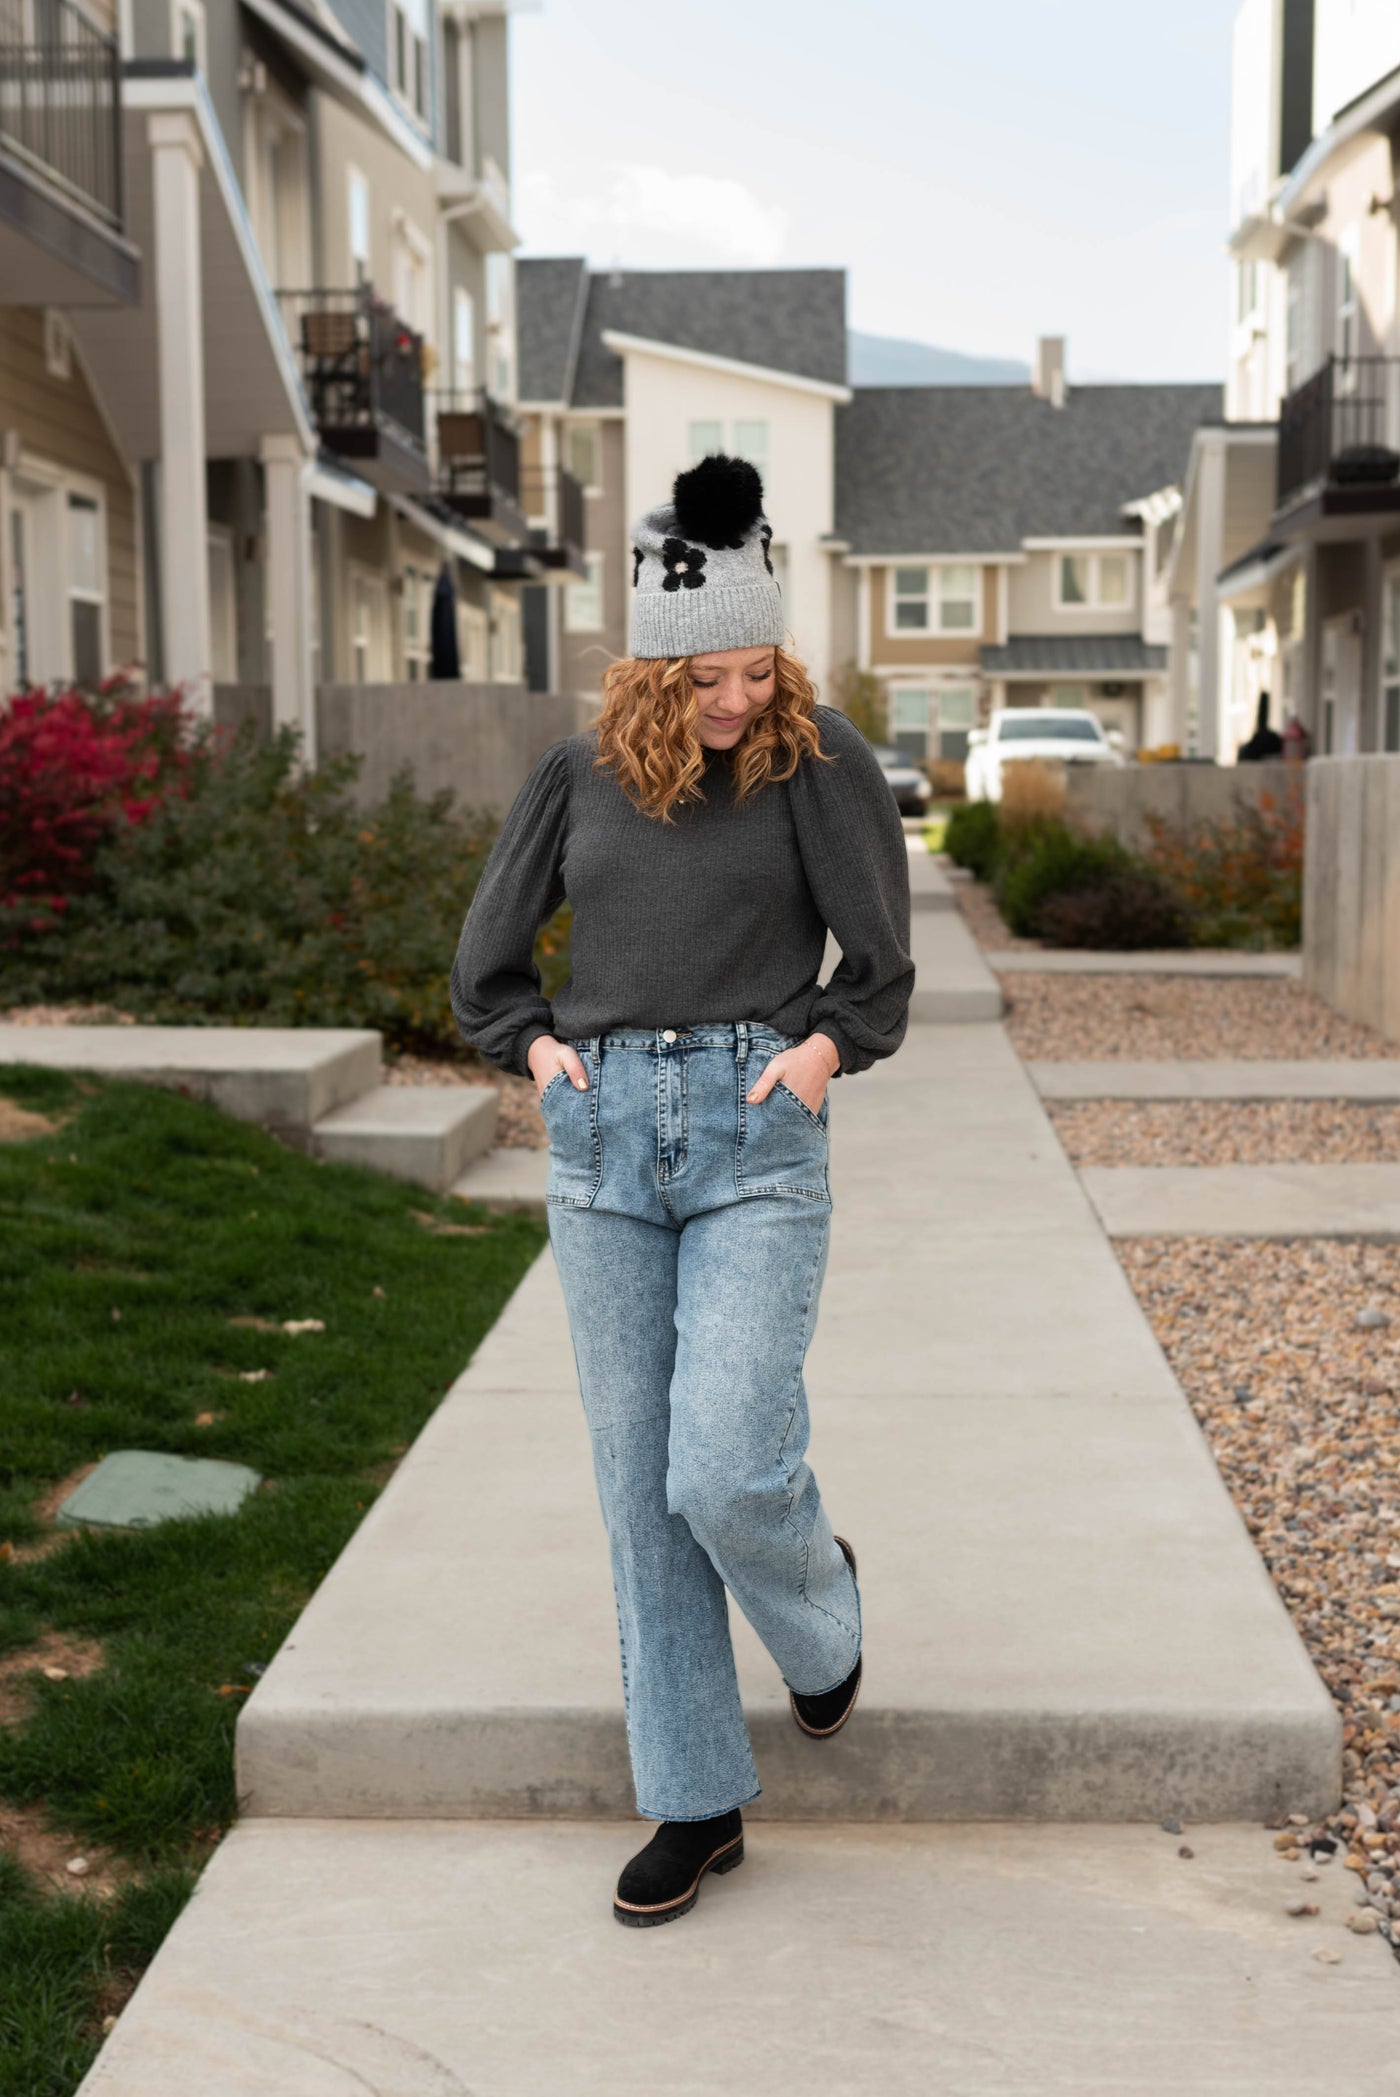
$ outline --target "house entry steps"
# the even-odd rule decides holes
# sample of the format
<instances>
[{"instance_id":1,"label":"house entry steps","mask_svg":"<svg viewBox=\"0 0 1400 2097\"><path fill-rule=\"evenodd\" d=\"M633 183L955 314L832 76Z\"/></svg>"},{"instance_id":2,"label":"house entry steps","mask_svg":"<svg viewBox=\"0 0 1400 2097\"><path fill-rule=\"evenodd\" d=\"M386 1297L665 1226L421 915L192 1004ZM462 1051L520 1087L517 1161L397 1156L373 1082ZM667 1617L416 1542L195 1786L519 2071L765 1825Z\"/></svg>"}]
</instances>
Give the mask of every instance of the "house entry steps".
<instances>
[{"instance_id":1,"label":"house entry steps","mask_svg":"<svg viewBox=\"0 0 1400 2097\"><path fill-rule=\"evenodd\" d=\"M0 1022L0 1063L28 1063L161 1084L216 1105L236 1118L260 1124L311 1155L360 1164L441 1192L449 1189L474 1159L491 1149L496 1129L498 1096L494 1086L387 1086L382 1083L382 1039L377 1031L353 1029L115 1025L24 1025Z\"/></svg>"}]
</instances>

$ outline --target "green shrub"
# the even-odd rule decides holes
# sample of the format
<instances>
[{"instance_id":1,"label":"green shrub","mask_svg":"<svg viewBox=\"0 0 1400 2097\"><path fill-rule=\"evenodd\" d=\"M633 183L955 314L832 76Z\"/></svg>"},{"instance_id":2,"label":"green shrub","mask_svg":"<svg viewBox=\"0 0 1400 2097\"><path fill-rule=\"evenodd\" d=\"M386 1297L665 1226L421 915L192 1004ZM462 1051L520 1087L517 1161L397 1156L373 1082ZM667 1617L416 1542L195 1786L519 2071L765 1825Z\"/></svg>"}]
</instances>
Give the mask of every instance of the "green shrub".
<instances>
[{"instance_id":1,"label":"green shrub","mask_svg":"<svg viewBox=\"0 0 1400 2097\"><path fill-rule=\"evenodd\" d=\"M1091 836L1051 818L1022 826L1002 853L995 879L997 905L1013 934L1060 943L1126 949L1189 944L1189 927L1184 910L1167 884L1112 837Z\"/></svg>"},{"instance_id":2,"label":"green shrub","mask_svg":"<svg viewBox=\"0 0 1400 2097\"><path fill-rule=\"evenodd\" d=\"M989 881L994 874L1000 850L1000 826L996 806L988 800L976 800L953 809L948 818L942 847L957 866L967 868L979 881Z\"/></svg>"},{"instance_id":3,"label":"green shrub","mask_svg":"<svg viewBox=\"0 0 1400 2097\"><path fill-rule=\"evenodd\" d=\"M358 809L348 791L364 760L348 754L305 776L297 772L297 731L285 727L260 750L246 728L225 751L202 743L193 754L184 797L170 797L139 824L121 827L95 853L92 885L72 902L59 925L38 930L4 958L0 1003L109 1003L156 1022L373 1027L395 1046L450 1053L463 1048L447 994L458 935L497 828L487 812L453 810L450 790L422 800L404 768L379 807ZM566 912L542 933L538 952L548 995L566 972Z\"/></svg>"}]
</instances>

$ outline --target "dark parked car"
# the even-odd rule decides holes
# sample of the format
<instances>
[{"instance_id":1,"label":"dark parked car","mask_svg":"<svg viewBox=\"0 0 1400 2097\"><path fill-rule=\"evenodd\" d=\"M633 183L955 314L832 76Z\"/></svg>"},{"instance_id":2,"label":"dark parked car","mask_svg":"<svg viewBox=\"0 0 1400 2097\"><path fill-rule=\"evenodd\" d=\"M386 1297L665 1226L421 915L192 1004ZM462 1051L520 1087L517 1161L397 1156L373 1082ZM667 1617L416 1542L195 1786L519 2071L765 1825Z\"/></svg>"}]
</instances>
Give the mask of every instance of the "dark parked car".
<instances>
[{"instance_id":1,"label":"dark parked car","mask_svg":"<svg viewBox=\"0 0 1400 2097\"><path fill-rule=\"evenodd\" d=\"M933 789L927 776L907 752L891 745L875 744L872 748L889 782L901 815L918 816L925 814Z\"/></svg>"}]
</instances>

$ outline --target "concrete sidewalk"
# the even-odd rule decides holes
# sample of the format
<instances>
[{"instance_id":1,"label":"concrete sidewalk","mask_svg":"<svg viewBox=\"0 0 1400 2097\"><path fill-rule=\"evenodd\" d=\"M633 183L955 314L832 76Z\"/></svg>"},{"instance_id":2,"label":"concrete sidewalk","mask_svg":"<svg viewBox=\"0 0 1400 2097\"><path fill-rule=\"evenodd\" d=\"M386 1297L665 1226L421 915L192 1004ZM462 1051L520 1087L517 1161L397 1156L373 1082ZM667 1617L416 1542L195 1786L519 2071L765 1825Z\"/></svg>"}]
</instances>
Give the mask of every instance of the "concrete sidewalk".
<instances>
[{"instance_id":1,"label":"concrete sidewalk","mask_svg":"<svg viewBox=\"0 0 1400 2097\"><path fill-rule=\"evenodd\" d=\"M1301 956L1293 952L1261 952L1219 949L1184 949L1119 951L1045 948L985 951L986 964L997 973L1054 973L1104 975L1117 974L1202 977L1241 977L1301 979Z\"/></svg>"},{"instance_id":2,"label":"concrete sidewalk","mask_svg":"<svg viewBox=\"0 0 1400 2097\"><path fill-rule=\"evenodd\" d=\"M1287 1240L1338 1237L1386 1242L1400 1238L1400 1163L1193 1166L1087 1167L1080 1176L1109 1236L1189 1236L1263 1238Z\"/></svg>"},{"instance_id":3,"label":"concrete sidewalk","mask_svg":"<svg viewBox=\"0 0 1400 2097\"><path fill-rule=\"evenodd\" d=\"M794 1730L776 1671L741 1622L735 1637L764 1789L754 1816L870 1819L1225 1817L1327 1809L1340 1793L1340 1724L1215 1469L1200 1432L1002 1029L990 1026L913 1027L898 1057L833 1091L833 1250L809 1367L815 1466L833 1515L860 1551L869 1654L861 1720L819 1754ZM248 1701L238 1721L237 1784L252 1814L378 1817L622 1814L630 1805L611 1588L563 1303L547 1250L391 1480Z\"/></svg>"},{"instance_id":4,"label":"concrete sidewalk","mask_svg":"<svg viewBox=\"0 0 1400 2097\"><path fill-rule=\"evenodd\" d=\"M1221 1100L1238 1101L1308 1099L1385 1103L1400 1102L1400 1051L1391 1059L1285 1061L1280 1059L1144 1061L1117 1060L1034 1062L1026 1066L1041 1097L1050 1101L1112 1100Z\"/></svg>"}]
</instances>

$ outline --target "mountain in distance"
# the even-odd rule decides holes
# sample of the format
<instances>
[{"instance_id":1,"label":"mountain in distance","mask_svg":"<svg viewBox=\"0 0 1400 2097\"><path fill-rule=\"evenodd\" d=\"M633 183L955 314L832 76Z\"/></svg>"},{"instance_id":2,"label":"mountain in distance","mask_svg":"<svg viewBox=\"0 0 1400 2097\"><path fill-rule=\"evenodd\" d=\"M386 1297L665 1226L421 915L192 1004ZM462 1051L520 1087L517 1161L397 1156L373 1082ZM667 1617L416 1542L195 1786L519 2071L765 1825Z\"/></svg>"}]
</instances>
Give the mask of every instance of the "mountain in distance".
<instances>
[{"instance_id":1,"label":"mountain in distance","mask_svg":"<svg viewBox=\"0 0 1400 2097\"><path fill-rule=\"evenodd\" d=\"M986 385L1026 385L1030 380L1030 368L1025 362L965 354L906 339L867 334L852 330L848 334L848 383L858 386Z\"/></svg>"}]
</instances>

